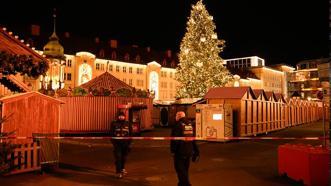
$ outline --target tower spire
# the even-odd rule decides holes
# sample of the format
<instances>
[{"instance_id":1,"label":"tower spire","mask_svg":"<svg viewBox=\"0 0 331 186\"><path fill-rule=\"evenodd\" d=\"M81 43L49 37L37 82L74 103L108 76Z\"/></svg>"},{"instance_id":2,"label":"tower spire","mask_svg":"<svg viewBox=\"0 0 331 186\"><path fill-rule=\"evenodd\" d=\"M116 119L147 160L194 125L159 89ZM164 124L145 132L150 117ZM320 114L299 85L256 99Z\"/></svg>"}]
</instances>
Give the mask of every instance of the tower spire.
<instances>
[{"instance_id":1,"label":"tower spire","mask_svg":"<svg viewBox=\"0 0 331 186\"><path fill-rule=\"evenodd\" d=\"M53 40L58 40L58 36L56 34L56 8L54 8L53 11L53 32L50 38L48 39Z\"/></svg>"},{"instance_id":2,"label":"tower spire","mask_svg":"<svg viewBox=\"0 0 331 186\"><path fill-rule=\"evenodd\" d=\"M53 25L54 23L53 28L53 33L56 33L56 8L54 8L53 11Z\"/></svg>"}]
</instances>

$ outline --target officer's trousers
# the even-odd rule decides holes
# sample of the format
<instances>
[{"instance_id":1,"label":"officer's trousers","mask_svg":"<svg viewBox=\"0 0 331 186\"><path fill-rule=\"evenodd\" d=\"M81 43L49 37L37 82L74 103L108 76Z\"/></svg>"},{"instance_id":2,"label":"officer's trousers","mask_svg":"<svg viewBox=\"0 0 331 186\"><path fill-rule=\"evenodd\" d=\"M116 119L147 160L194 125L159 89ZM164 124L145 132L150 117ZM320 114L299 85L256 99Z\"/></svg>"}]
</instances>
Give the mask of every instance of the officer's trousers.
<instances>
[{"instance_id":1,"label":"officer's trousers","mask_svg":"<svg viewBox=\"0 0 331 186\"><path fill-rule=\"evenodd\" d=\"M189 181L189 173L188 175L190 163L191 157L184 157L179 155L175 155L174 158L174 164L178 179L178 186L191 186L190 182Z\"/></svg>"},{"instance_id":2,"label":"officer's trousers","mask_svg":"<svg viewBox=\"0 0 331 186\"><path fill-rule=\"evenodd\" d=\"M114 145L114 154L116 170L116 173L120 173L125 167L126 158L128 154L129 150L129 146L127 145Z\"/></svg>"}]
</instances>

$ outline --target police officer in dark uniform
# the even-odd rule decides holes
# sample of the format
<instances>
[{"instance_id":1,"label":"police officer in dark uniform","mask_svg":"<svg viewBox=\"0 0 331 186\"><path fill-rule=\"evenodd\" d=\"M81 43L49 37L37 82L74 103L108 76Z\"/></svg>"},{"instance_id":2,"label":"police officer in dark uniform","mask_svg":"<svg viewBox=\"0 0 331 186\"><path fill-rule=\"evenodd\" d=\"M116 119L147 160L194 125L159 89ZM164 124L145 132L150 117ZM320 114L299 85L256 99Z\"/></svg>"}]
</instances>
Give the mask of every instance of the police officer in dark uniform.
<instances>
[{"instance_id":1,"label":"police officer in dark uniform","mask_svg":"<svg viewBox=\"0 0 331 186\"><path fill-rule=\"evenodd\" d=\"M188 171L189 171L189 167L191 158L193 162L195 162L199 156L199 150L197 145L195 141L172 140L170 146L172 155L174 156L174 164L177 175L179 182L178 181L178 186L190 186ZM194 132L192 123L185 117L185 113L181 111L176 113L176 123L172 130L171 136L176 137L194 137Z\"/></svg>"},{"instance_id":2,"label":"police officer in dark uniform","mask_svg":"<svg viewBox=\"0 0 331 186\"><path fill-rule=\"evenodd\" d=\"M114 155L115 159L116 173L118 177L118 178L122 178L127 173L125 169L125 164L126 158L130 150L130 145L132 140L122 139L111 139L114 149ZM117 120L112 122L111 129L111 135L114 137L127 137L132 136L132 128L131 124L127 121L125 119L125 115L122 111L118 114L118 118Z\"/></svg>"}]
</instances>

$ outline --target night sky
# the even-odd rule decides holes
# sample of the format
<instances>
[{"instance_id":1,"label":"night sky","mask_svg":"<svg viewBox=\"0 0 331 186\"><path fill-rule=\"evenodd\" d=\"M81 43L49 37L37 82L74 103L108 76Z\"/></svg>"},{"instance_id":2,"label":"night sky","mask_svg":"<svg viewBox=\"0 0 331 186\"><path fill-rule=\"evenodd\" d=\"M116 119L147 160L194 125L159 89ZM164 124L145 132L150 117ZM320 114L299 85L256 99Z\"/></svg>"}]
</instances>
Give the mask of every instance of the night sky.
<instances>
[{"instance_id":1,"label":"night sky","mask_svg":"<svg viewBox=\"0 0 331 186\"><path fill-rule=\"evenodd\" d=\"M87 1L53 1L30 1L24 2L16 0L1 2L0 9L0 25L5 26L16 34L24 36L32 23L41 25L41 32L51 35L52 23L52 15L53 7L56 7L58 16L57 23L58 32L61 38L63 32L68 31L72 35L89 38L99 37L105 40L112 38L119 40L119 44L136 44L143 47L150 46L155 49L162 50L172 49L178 53L181 40L186 30L186 22L190 13L191 5L197 0L153 0ZM232 58L256 55L266 59L267 64L285 63L293 65L301 60L328 57L328 25L329 5L327 0L239 0L204 0L207 9L214 18L219 38L226 40L227 48L220 54L224 58Z\"/></svg>"}]
</instances>

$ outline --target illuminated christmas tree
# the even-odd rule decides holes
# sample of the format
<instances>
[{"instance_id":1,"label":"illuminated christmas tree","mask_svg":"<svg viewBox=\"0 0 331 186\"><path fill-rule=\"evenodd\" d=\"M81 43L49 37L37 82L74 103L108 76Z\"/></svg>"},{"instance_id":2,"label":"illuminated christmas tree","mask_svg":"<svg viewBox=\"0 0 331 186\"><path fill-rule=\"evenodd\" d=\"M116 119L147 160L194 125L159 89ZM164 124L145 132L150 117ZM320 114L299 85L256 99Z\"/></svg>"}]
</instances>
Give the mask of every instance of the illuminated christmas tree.
<instances>
[{"instance_id":1,"label":"illuminated christmas tree","mask_svg":"<svg viewBox=\"0 0 331 186\"><path fill-rule=\"evenodd\" d=\"M225 41L223 40L219 40L215 31L216 27L213 21L213 17L209 15L209 14L201 0L196 3L198 4L192 6L191 14L187 24L187 30L180 46L179 63L176 74L176 79L180 84L177 90L177 97L184 98L192 98L203 97L208 90L213 87L222 87L232 79L232 77L226 68L222 65L223 61L219 54L223 50Z\"/></svg>"}]
</instances>

